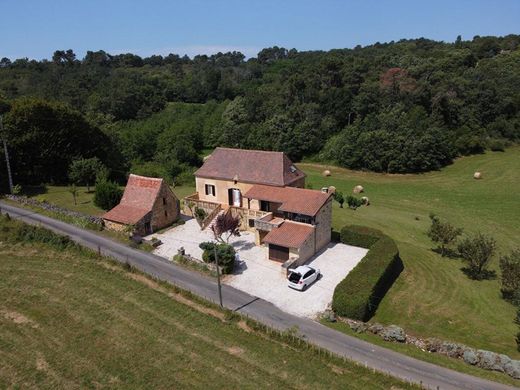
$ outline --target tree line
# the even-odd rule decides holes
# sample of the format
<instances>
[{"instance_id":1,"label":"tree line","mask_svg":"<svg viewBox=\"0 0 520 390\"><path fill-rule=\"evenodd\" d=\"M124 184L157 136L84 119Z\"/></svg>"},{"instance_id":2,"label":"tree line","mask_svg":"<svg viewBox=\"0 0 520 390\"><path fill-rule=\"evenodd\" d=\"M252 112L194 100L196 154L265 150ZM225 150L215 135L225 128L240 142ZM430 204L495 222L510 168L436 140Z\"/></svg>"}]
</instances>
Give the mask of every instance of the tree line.
<instances>
[{"instance_id":1,"label":"tree line","mask_svg":"<svg viewBox=\"0 0 520 390\"><path fill-rule=\"evenodd\" d=\"M441 168L460 155L479 153L487 149L500 150L520 138L520 35L510 35L503 37L474 37L471 41L458 38L452 43L434 41L423 38L326 51L299 51L276 47L262 49L255 58L246 59L242 53L234 52L189 57L176 55L141 57L131 53L114 55L101 51L90 51L80 60L72 50L57 50L50 60L0 59L0 99L4 108L5 135L18 165L16 173L24 181L47 180L54 182L66 181L67 166L75 158L99 157L114 175L124 176L132 167L144 171L159 171L175 179L199 164L201 152L217 145L286 151L293 160L310 159L335 163L349 168L388 172L419 172ZM60 146L59 152L49 150L50 145Z\"/></svg>"}]
</instances>

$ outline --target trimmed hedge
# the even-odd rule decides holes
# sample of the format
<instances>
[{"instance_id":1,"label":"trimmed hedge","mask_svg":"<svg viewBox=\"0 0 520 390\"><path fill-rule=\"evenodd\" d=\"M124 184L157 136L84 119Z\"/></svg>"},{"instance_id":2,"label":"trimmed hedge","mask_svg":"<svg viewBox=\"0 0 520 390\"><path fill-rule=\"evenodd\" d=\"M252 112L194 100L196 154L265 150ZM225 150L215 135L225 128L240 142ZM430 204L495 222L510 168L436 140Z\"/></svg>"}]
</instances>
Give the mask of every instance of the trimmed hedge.
<instances>
[{"instance_id":1,"label":"trimmed hedge","mask_svg":"<svg viewBox=\"0 0 520 390\"><path fill-rule=\"evenodd\" d=\"M335 287L332 304L332 309L339 315L358 320L367 321L373 316L380 302L404 268L395 242L389 237L377 230L355 226L349 226L342 229L342 242L350 245L363 246L369 248L369 252L347 276Z\"/></svg>"},{"instance_id":2,"label":"trimmed hedge","mask_svg":"<svg viewBox=\"0 0 520 390\"><path fill-rule=\"evenodd\" d=\"M342 228L341 232L340 237L341 242L349 245L356 246L364 248L369 249L381 238L385 236L380 230L375 229L367 227L356 225L350 225Z\"/></svg>"}]
</instances>

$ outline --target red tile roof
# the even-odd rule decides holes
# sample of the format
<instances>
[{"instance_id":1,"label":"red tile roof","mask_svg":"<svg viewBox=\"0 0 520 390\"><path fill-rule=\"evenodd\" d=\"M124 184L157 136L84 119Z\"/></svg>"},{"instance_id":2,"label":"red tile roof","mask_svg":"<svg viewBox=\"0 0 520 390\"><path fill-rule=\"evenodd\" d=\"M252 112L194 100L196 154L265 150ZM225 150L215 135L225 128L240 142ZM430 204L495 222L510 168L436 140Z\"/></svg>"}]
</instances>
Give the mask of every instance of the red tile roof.
<instances>
[{"instance_id":1,"label":"red tile roof","mask_svg":"<svg viewBox=\"0 0 520 390\"><path fill-rule=\"evenodd\" d=\"M148 213L152 211L156 199L163 183L163 179L146 177L130 174L122 199L118 205L103 215L103 218L112 221L127 224L134 224L138 222Z\"/></svg>"},{"instance_id":2,"label":"red tile roof","mask_svg":"<svg viewBox=\"0 0 520 390\"><path fill-rule=\"evenodd\" d=\"M253 185L244 195L245 198L261 200L277 203L281 203L279 210L289 212L307 215L308 216L315 216L322 207L328 201L332 194L319 191L292 187L276 187L261 185Z\"/></svg>"},{"instance_id":3,"label":"red tile roof","mask_svg":"<svg viewBox=\"0 0 520 390\"><path fill-rule=\"evenodd\" d=\"M201 168L195 172L195 176L227 180L236 180L242 182L275 186L284 186L289 185L297 180L305 177L304 173L293 165L290 159L282 152L236 149L218 147L213 152L206 160Z\"/></svg>"},{"instance_id":4,"label":"red tile roof","mask_svg":"<svg viewBox=\"0 0 520 390\"><path fill-rule=\"evenodd\" d=\"M299 248L314 231L314 227L310 225L286 221L277 228L273 228L264 238L263 242L264 242L281 246L288 248Z\"/></svg>"}]
</instances>

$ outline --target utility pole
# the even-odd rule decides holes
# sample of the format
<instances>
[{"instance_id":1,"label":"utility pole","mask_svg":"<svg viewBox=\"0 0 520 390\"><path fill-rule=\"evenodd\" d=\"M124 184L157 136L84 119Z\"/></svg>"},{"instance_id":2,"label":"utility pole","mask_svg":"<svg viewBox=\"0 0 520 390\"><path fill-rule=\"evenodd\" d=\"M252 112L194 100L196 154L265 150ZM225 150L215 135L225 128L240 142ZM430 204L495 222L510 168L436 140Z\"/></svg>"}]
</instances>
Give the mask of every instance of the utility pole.
<instances>
[{"instance_id":1,"label":"utility pole","mask_svg":"<svg viewBox=\"0 0 520 390\"><path fill-rule=\"evenodd\" d=\"M6 160L8 177L10 194L13 194L13 184L11 170L9 156L7 146L7 142L6 144L3 126L3 119L1 114L0 116L0 135L2 136L4 151L5 156Z\"/></svg>"},{"instance_id":2,"label":"utility pole","mask_svg":"<svg viewBox=\"0 0 520 390\"><path fill-rule=\"evenodd\" d=\"M216 268L217 277L217 281L219 298L219 303L222 308L223 306L222 295L220 278L220 274L218 261L217 250L217 243L215 243L214 248L214 252Z\"/></svg>"}]
</instances>

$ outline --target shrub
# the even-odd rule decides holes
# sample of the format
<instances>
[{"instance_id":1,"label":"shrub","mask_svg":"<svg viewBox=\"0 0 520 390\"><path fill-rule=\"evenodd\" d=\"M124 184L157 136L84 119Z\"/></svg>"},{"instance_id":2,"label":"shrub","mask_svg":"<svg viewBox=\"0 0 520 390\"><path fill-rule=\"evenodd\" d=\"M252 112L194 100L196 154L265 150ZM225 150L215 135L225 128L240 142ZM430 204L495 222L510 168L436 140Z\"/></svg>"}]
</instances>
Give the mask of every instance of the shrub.
<instances>
[{"instance_id":1,"label":"shrub","mask_svg":"<svg viewBox=\"0 0 520 390\"><path fill-rule=\"evenodd\" d=\"M520 293L520 249L517 249L510 253L512 254L506 255L501 257L499 263L501 271L502 285L501 291L504 298L510 300L514 299L515 295Z\"/></svg>"},{"instance_id":2,"label":"shrub","mask_svg":"<svg viewBox=\"0 0 520 390\"><path fill-rule=\"evenodd\" d=\"M354 209L354 210L363 205L363 201L351 195L348 195L346 198L347 203L349 207L349 208Z\"/></svg>"},{"instance_id":3,"label":"shrub","mask_svg":"<svg viewBox=\"0 0 520 390\"><path fill-rule=\"evenodd\" d=\"M399 255L397 246L391 238L383 234L375 243L371 245L369 252L366 255L350 273L335 288L333 297L332 306L333 310L339 315L359 320L366 321L374 314L378 305L403 269L403 265ZM365 242L370 242L369 238ZM369 237L373 240L373 236Z\"/></svg>"},{"instance_id":4,"label":"shrub","mask_svg":"<svg viewBox=\"0 0 520 390\"><path fill-rule=\"evenodd\" d=\"M465 270L469 277L476 280L480 280L494 276L494 271L488 271L486 268L495 252L496 248L496 241L491 237L486 236L480 232L477 235L471 238L467 238L458 245L458 250L461 257L468 263L468 268Z\"/></svg>"},{"instance_id":5,"label":"shrub","mask_svg":"<svg viewBox=\"0 0 520 390\"><path fill-rule=\"evenodd\" d=\"M448 222L442 221L436 216L433 214L430 215L431 223L430 228L427 233L428 236L431 240L440 245L437 249L444 258L449 252L449 246L454 243L457 238L464 231L460 228L456 228Z\"/></svg>"},{"instance_id":6,"label":"shrub","mask_svg":"<svg viewBox=\"0 0 520 390\"><path fill-rule=\"evenodd\" d=\"M109 181L104 180L96 183L94 198L94 204L99 207L105 210L109 210L116 206L120 202L123 192L116 183Z\"/></svg>"},{"instance_id":7,"label":"shrub","mask_svg":"<svg viewBox=\"0 0 520 390\"><path fill-rule=\"evenodd\" d=\"M502 140L496 139L492 139L488 142L488 146L491 151L499 151L503 152L505 149L505 144Z\"/></svg>"},{"instance_id":8,"label":"shrub","mask_svg":"<svg viewBox=\"0 0 520 390\"><path fill-rule=\"evenodd\" d=\"M74 245L74 243L66 236L59 235L51 231L41 227L17 223L12 231L12 238L16 242L35 242L48 244L56 248L61 250Z\"/></svg>"},{"instance_id":9,"label":"shrub","mask_svg":"<svg viewBox=\"0 0 520 390\"><path fill-rule=\"evenodd\" d=\"M369 249L381 238L385 235L379 230L357 225L350 225L342 228L340 236L340 241L346 244L360 247Z\"/></svg>"},{"instance_id":10,"label":"shrub","mask_svg":"<svg viewBox=\"0 0 520 390\"><path fill-rule=\"evenodd\" d=\"M233 272L234 268L236 254L235 250L231 245L227 244L216 244L212 242L202 242L199 246L203 251L203 261L207 263L215 263L215 251L214 249L216 245L217 256L218 258L218 263L222 270L222 274L230 274Z\"/></svg>"}]
</instances>

